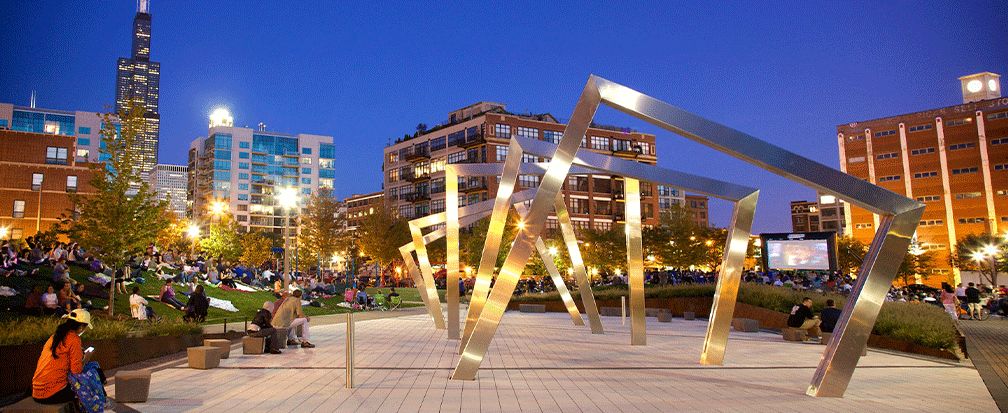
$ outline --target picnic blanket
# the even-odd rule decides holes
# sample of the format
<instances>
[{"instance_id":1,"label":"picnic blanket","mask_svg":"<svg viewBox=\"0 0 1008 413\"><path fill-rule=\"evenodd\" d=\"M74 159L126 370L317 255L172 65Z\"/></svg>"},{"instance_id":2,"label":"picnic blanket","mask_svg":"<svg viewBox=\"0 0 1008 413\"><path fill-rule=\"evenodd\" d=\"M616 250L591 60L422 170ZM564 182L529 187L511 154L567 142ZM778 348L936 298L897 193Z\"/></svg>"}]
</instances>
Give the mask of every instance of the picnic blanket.
<instances>
[{"instance_id":1,"label":"picnic blanket","mask_svg":"<svg viewBox=\"0 0 1008 413\"><path fill-rule=\"evenodd\" d=\"M226 291L247 292L254 292L259 291L254 288L244 284L236 282L236 289L223 284L219 285L219 288Z\"/></svg>"},{"instance_id":2,"label":"picnic blanket","mask_svg":"<svg viewBox=\"0 0 1008 413\"><path fill-rule=\"evenodd\" d=\"M111 277L101 273L96 273L88 277L88 280L97 284L102 285L106 285L113 281Z\"/></svg>"},{"instance_id":3,"label":"picnic blanket","mask_svg":"<svg viewBox=\"0 0 1008 413\"><path fill-rule=\"evenodd\" d=\"M209 302L210 307L212 307L231 312L239 312L239 309L233 305L232 301L219 299L212 297L208 296ZM146 297L150 298L156 301L161 302L159 296L155 295L147 295ZM182 294L188 296L187 292ZM175 307L169 306L173 308Z\"/></svg>"},{"instance_id":4,"label":"picnic blanket","mask_svg":"<svg viewBox=\"0 0 1008 413\"><path fill-rule=\"evenodd\" d=\"M0 296L10 297L13 296L17 295L17 291L7 286L0 286Z\"/></svg>"}]
</instances>

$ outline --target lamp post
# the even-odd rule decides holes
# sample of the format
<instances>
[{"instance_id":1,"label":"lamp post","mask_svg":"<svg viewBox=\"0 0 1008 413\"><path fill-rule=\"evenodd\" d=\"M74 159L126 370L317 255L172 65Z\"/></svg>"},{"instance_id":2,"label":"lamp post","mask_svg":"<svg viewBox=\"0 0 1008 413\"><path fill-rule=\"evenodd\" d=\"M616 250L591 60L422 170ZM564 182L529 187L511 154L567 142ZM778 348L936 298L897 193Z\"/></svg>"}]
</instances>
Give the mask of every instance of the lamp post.
<instances>
[{"instance_id":1,"label":"lamp post","mask_svg":"<svg viewBox=\"0 0 1008 413\"><path fill-rule=\"evenodd\" d=\"M38 183L38 198L37 209L36 230L36 234L40 232L41 222L41 209L42 197L43 189L44 175L40 173L41 174L37 174L39 178Z\"/></svg>"},{"instance_id":2,"label":"lamp post","mask_svg":"<svg viewBox=\"0 0 1008 413\"><path fill-rule=\"evenodd\" d=\"M997 256L999 251L998 246L992 244L988 244L981 249L976 251L972 254L972 258L979 263L981 263L989 259L991 271L991 276L990 280L992 284L992 287L996 287L997 283L997 274L998 270L997 265Z\"/></svg>"},{"instance_id":3,"label":"lamp post","mask_svg":"<svg viewBox=\"0 0 1008 413\"><path fill-rule=\"evenodd\" d=\"M223 216L228 212L229 208L229 204L223 200L215 200L210 203L209 208L209 212L211 216L216 217L218 222L220 222Z\"/></svg>"},{"instance_id":4,"label":"lamp post","mask_svg":"<svg viewBox=\"0 0 1008 413\"><path fill-rule=\"evenodd\" d=\"M289 225L291 209L295 208L299 202L297 189L293 187L288 186L279 189L277 196L277 203L284 211L284 232L283 236L284 240L284 271L283 275L284 281L284 289L288 287L290 280L290 264L289 243Z\"/></svg>"},{"instance_id":5,"label":"lamp post","mask_svg":"<svg viewBox=\"0 0 1008 413\"><path fill-rule=\"evenodd\" d=\"M7 239L8 236L10 232L9 228L7 226L4 226L0 227L0 239Z\"/></svg>"},{"instance_id":6,"label":"lamp post","mask_svg":"<svg viewBox=\"0 0 1008 413\"><path fill-rule=\"evenodd\" d=\"M187 230L187 235L191 241L191 255L195 255L195 251L196 243L200 235L200 227L195 224L190 224Z\"/></svg>"}]
</instances>

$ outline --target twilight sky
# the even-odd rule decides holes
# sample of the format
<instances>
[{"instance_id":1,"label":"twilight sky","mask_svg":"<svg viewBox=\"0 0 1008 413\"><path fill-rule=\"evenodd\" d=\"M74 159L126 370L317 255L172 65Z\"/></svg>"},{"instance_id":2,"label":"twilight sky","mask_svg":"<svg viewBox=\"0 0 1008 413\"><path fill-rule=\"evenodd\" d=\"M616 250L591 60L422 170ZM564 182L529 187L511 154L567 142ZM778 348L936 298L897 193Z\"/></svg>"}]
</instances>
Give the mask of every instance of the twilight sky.
<instances>
[{"instance_id":1,"label":"twilight sky","mask_svg":"<svg viewBox=\"0 0 1008 413\"><path fill-rule=\"evenodd\" d=\"M339 158L335 191L341 197L380 189L382 147L422 122L432 125L445 121L449 111L482 100L502 102L515 112L548 112L566 120L589 73L594 73L837 168L836 124L962 103L957 77L985 70L1008 76L1008 1L938 2L800 2L762 7L674 3L664 6L615 2L588 7L562 4L465 2L434 9L429 4L377 5L372 2L224 2L152 0L152 59L162 62L160 161L183 164L190 140L206 133L207 115L216 105L229 107L240 127L265 122L272 131L334 135ZM35 89L39 108L102 111L114 103L116 57L129 55L134 1L6 1L0 9L0 101L26 105ZM813 198L815 192L607 108L595 117L602 123L623 125L658 135L659 165L761 188L755 232L790 231L789 201ZM712 223L726 226L730 210L726 202L713 202Z\"/></svg>"}]
</instances>

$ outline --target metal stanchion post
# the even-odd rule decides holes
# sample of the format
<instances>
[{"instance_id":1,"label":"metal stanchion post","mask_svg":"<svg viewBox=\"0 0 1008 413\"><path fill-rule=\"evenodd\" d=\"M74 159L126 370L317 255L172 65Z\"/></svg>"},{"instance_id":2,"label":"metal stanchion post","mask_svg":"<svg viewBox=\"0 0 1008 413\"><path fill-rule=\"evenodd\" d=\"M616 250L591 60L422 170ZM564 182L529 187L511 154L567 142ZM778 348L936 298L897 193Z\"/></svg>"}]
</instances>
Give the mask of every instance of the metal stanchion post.
<instances>
[{"instance_id":1,"label":"metal stanchion post","mask_svg":"<svg viewBox=\"0 0 1008 413\"><path fill-rule=\"evenodd\" d=\"M621 296L621 325L625 325L626 319L626 298L625 296Z\"/></svg>"},{"instance_id":2,"label":"metal stanchion post","mask_svg":"<svg viewBox=\"0 0 1008 413\"><path fill-rule=\"evenodd\" d=\"M353 378L354 340L353 313L348 311L346 321L346 375L345 386L348 390L353 388Z\"/></svg>"}]
</instances>

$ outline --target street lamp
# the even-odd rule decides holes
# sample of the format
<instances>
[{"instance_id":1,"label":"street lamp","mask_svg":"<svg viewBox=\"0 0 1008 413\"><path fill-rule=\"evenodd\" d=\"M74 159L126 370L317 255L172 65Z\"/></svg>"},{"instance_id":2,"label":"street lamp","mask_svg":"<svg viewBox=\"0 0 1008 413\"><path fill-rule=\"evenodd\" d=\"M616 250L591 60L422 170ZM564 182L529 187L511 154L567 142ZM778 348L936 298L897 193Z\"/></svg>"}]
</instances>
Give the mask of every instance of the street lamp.
<instances>
[{"instance_id":1,"label":"street lamp","mask_svg":"<svg viewBox=\"0 0 1008 413\"><path fill-rule=\"evenodd\" d=\"M200 227L195 224L190 224L186 231L188 236L191 240L191 254L195 255L195 250L196 242L200 235Z\"/></svg>"},{"instance_id":2,"label":"street lamp","mask_svg":"<svg viewBox=\"0 0 1008 413\"><path fill-rule=\"evenodd\" d=\"M229 208L229 204L222 200L212 200L208 208L211 215L218 218L218 221L220 221L221 217L228 212Z\"/></svg>"},{"instance_id":3,"label":"street lamp","mask_svg":"<svg viewBox=\"0 0 1008 413\"><path fill-rule=\"evenodd\" d=\"M5 226L1 227L0 228L0 239L6 239L9 233L9 228Z\"/></svg>"},{"instance_id":4,"label":"street lamp","mask_svg":"<svg viewBox=\"0 0 1008 413\"><path fill-rule=\"evenodd\" d=\"M554 246L550 246L548 249L549 254L552 256L556 256L558 253L558 248Z\"/></svg>"},{"instance_id":5,"label":"street lamp","mask_svg":"<svg viewBox=\"0 0 1008 413\"><path fill-rule=\"evenodd\" d=\"M277 202L279 206L285 210L284 236L284 289L288 287L290 279L290 268L289 241L289 229L290 211L298 205L299 199L297 188L289 186L278 189L277 195Z\"/></svg>"}]
</instances>

